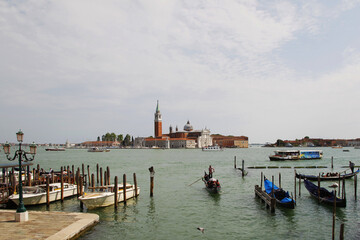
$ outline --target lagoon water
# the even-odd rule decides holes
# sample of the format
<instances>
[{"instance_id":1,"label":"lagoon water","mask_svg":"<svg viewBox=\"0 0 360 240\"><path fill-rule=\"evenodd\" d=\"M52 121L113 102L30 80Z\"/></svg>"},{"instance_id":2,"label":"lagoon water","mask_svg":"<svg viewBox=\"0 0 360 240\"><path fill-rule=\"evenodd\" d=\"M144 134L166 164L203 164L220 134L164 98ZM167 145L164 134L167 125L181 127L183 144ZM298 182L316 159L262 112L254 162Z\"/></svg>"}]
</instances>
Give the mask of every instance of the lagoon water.
<instances>
[{"instance_id":1,"label":"lagoon water","mask_svg":"<svg viewBox=\"0 0 360 240\"><path fill-rule=\"evenodd\" d=\"M173 149L169 150L131 149L122 149L99 153L90 153L85 150L67 150L63 152L48 152L40 148L34 162L47 170L51 167L57 171L61 166L74 165L81 168L81 164L89 165L91 173L96 173L97 162L104 169L109 165L112 182L115 175L121 180L123 173L127 174L128 182L133 182L132 173L136 173L141 192L139 198L128 201L127 205L120 204L116 212L112 206L94 210L80 209L78 200L73 198L50 204L50 211L70 211L97 213L100 217L100 223L84 235L80 239L330 239L332 232L332 207L317 204L316 200L312 199L302 183L301 196L297 196L297 205L294 210L277 208L272 214L259 199L255 198L254 185L260 184L261 171L269 178L274 175L276 185L280 171L282 176L282 187L290 192L294 192L294 169L248 169L248 175L242 179L240 170L234 170L234 156L237 156L237 166L241 166L241 160L245 159L245 166L302 166L319 165L328 166L328 169L297 169L300 173L318 174L319 171L331 171L331 157L334 156L334 171L343 171L349 160L353 161L356 165L360 165L360 150L349 148L351 152L343 152L342 149L320 148L324 153L324 159L290 162L270 162L268 157L275 149L269 148L227 149L220 152L204 152L198 149ZM336 210L336 239L339 237L340 224L345 222L345 239L360 239L359 201L354 201L354 183L352 179L346 181L347 207ZM190 186L189 185L201 177L210 164L215 168L214 178L218 178L222 186L221 194L213 195L207 192L201 180ZM150 197L150 178L148 168L154 165L155 175L154 197ZM46 210L46 205L26 208L29 210ZM197 227L206 228L204 233L198 232ZM326 187L331 184L323 181L321 185ZM55 218L52 224L56 224Z\"/></svg>"}]
</instances>

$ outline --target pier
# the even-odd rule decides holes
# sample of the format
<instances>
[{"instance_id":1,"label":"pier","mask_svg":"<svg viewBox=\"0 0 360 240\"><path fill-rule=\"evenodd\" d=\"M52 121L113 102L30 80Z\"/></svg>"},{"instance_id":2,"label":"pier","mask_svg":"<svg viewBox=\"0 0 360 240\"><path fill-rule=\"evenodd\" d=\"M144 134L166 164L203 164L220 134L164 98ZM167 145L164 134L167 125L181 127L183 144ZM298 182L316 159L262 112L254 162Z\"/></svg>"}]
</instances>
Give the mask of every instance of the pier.
<instances>
[{"instance_id":1,"label":"pier","mask_svg":"<svg viewBox=\"0 0 360 240\"><path fill-rule=\"evenodd\" d=\"M90 229L99 222L99 217L97 214L83 213L56 212L40 211L29 211L29 221L22 223L15 222L14 219L15 210L0 210L0 240L24 239L24 235L28 239L47 239L51 240L62 239L74 239ZM57 224L49 224L55 220Z\"/></svg>"}]
</instances>

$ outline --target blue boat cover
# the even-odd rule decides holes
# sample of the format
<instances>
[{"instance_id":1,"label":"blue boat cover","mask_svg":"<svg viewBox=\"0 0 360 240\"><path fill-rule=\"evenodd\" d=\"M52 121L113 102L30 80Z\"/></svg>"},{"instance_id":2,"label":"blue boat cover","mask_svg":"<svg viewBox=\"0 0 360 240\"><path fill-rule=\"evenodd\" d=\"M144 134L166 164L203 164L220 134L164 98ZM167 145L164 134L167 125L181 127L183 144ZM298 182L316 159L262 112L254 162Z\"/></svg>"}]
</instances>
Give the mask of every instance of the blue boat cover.
<instances>
[{"instance_id":1,"label":"blue boat cover","mask_svg":"<svg viewBox=\"0 0 360 240\"><path fill-rule=\"evenodd\" d=\"M266 193L271 194L272 190L272 187L273 183L267 179L265 179L264 182L265 189ZM287 191L286 193L283 189L282 191L285 193L285 197L281 199L277 198L280 202L285 203L292 202L292 200L289 195ZM274 191L279 189L275 184L274 186Z\"/></svg>"}]
</instances>

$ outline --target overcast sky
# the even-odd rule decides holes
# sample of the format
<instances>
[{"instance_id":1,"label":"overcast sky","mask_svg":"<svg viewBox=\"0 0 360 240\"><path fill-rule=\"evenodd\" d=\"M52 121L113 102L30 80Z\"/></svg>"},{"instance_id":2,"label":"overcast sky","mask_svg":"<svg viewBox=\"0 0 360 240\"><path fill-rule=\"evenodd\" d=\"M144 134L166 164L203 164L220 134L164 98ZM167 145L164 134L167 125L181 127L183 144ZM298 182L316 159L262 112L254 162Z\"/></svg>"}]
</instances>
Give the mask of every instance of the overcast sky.
<instances>
[{"instance_id":1,"label":"overcast sky","mask_svg":"<svg viewBox=\"0 0 360 240\"><path fill-rule=\"evenodd\" d=\"M274 142L278 139L294 139L306 136L322 138L359 138L360 97L360 1L350 0L297 1L289 0L240 1L223 0L219 1L111 0L102 1L82 0L56 1L34 0L10 1L0 0L0 142L16 140L15 134L20 128L24 133L25 142L52 143L78 142L93 140L107 132L127 134L134 136L150 136L154 134L154 113L158 99L163 120L163 132L167 133L170 125L182 129L189 119L195 129L209 128L213 133L249 136L249 143Z\"/></svg>"}]
</instances>

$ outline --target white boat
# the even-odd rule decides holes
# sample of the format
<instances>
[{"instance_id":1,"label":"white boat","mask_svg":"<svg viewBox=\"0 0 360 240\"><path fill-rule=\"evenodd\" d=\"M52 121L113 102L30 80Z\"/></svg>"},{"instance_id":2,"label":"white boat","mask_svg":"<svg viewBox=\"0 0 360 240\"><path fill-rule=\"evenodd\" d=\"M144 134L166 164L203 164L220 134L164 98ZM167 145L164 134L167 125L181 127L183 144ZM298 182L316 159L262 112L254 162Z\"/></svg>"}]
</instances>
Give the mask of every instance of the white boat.
<instances>
[{"instance_id":1,"label":"white boat","mask_svg":"<svg viewBox=\"0 0 360 240\"><path fill-rule=\"evenodd\" d=\"M223 149L218 145L214 145L212 146L207 146L202 148L202 151L223 151Z\"/></svg>"},{"instance_id":2,"label":"white boat","mask_svg":"<svg viewBox=\"0 0 360 240\"><path fill-rule=\"evenodd\" d=\"M97 147L91 147L93 148L89 148L88 151L89 152L103 152L106 150L102 149L101 149Z\"/></svg>"},{"instance_id":3,"label":"white boat","mask_svg":"<svg viewBox=\"0 0 360 240\"><path fill-rule=\"evenodd\" d=\"M31 186L23 186L23 199L24 205L34 205L43 204L47 202L46 184L41 184L43 185ZM49 198L50 202L56 201L57 200L61 200L61 183L51 183L53 184L49 184L49 191L50 195ZM77 193L77 185L65 183L63 183L64 185L64 198L76 195ZM10 201L11 199L17 206L19 203L19 194L14 194L9 197Z\"/></svg>"},{"instance_id":4,"label":"white boat","mask_svg":"<svg viewBox=\"0 0 360 240\"><path fill-rule=\"evenodd\" d=\"M271 161L276 161L291 160L295 160L308 159L306 160L315 159L320 159L323 157L323 153L322 150L278 150L273 152L276 154L269 156L269 157Z\"/></svg>"},{"instance_id":5,"label":"white boat","mask_svg":"<svg viewBox=\"0 0 360 240\"><path fill-rule=\"evenodd\" d=\"M79 197L79 199L88 209L92 209L100 207L105 207L107 206L114 205L114 193L113 191L114 185L108 185L103 187L104 192L92 192L84 193L84 195ZM126 199L129 199L135 197L135 185L127 184L126 185ZM124 193L123 189L119 189L118 192L118 202L123 202L124 200ZM140 191L140 187L137 187L137 195L139 195ZM119 184L119 188L123 188L123 184Z\"/></svg>"}]
</instances>

